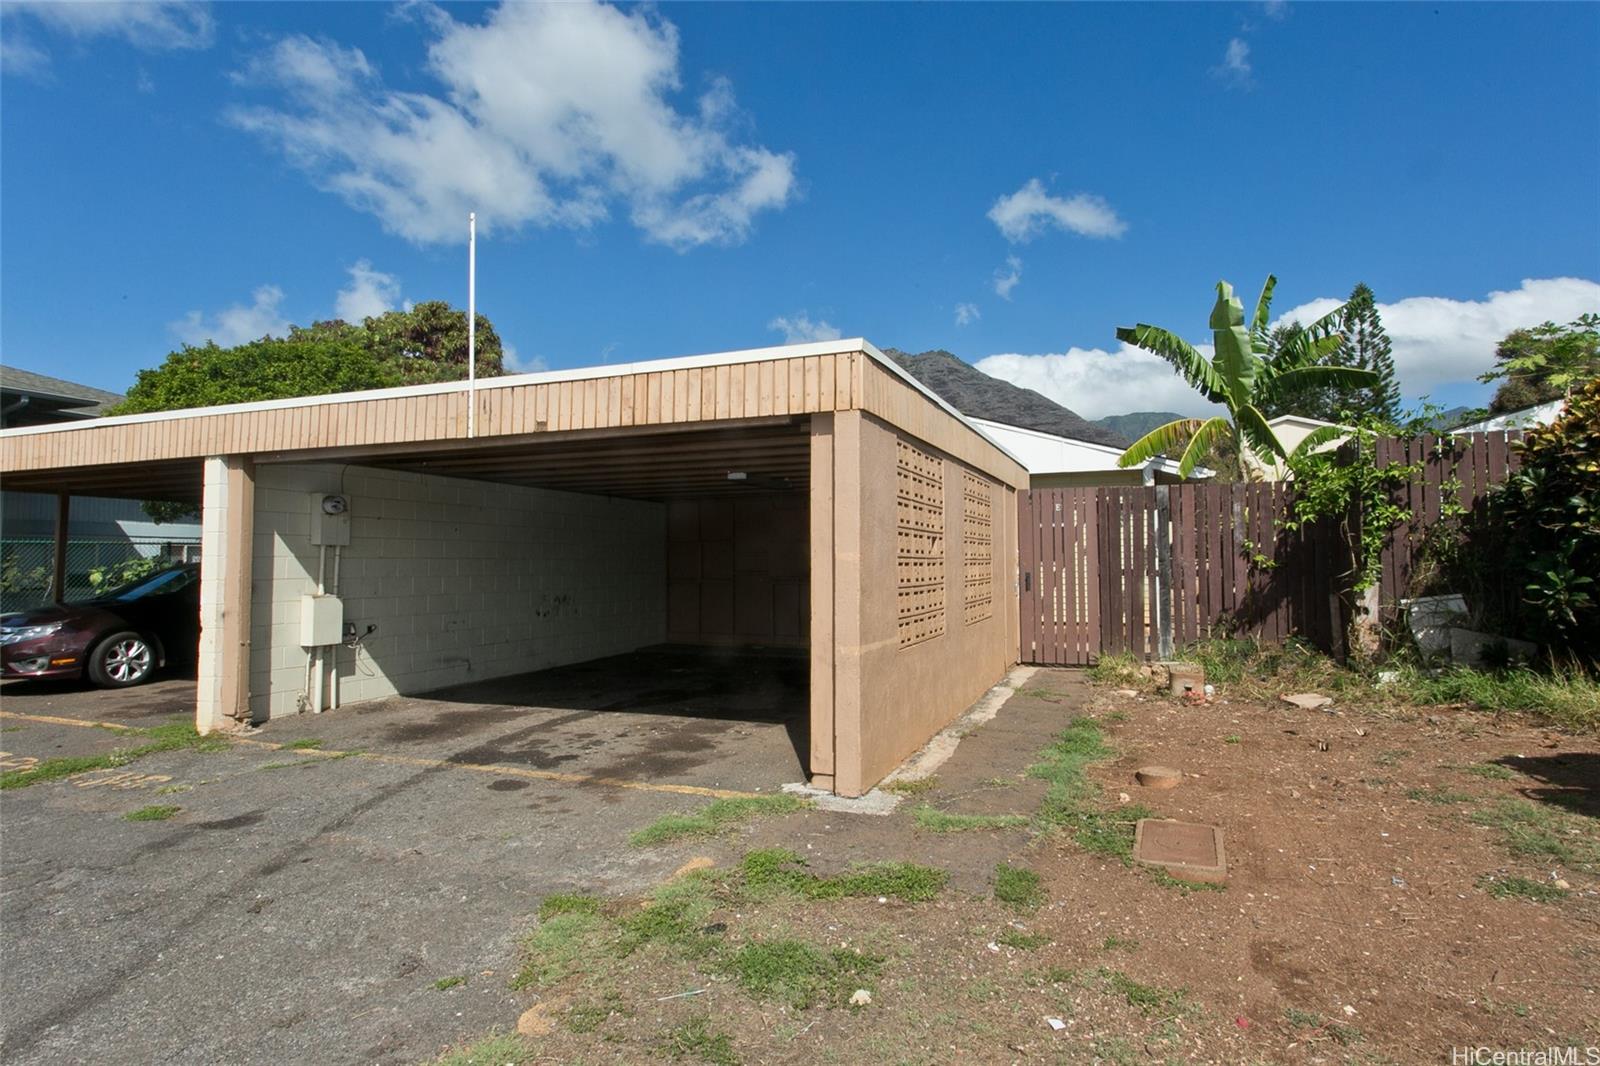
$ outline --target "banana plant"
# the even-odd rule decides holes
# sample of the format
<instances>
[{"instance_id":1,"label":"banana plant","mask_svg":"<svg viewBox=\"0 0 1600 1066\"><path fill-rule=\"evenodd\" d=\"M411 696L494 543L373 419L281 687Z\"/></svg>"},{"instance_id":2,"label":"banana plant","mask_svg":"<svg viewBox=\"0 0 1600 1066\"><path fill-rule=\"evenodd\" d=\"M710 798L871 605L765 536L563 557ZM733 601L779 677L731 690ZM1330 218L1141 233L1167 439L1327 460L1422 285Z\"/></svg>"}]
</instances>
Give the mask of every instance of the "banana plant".
<instances>
[{"instance_id":1,"label":"banana plant","mask_svg":"<svg viewBox=\"0 0 1600 1066\"><path fill-rule=\"evenodd\" d=\"M1209 325L1213 333L1213 354L1209 359L1173 332L1146 324L1117 328L1116 338L1164 358L1210 402L1222 405L1228 413L1206 419L1184 418L1160 426L1135 442L1118 460L1125 469L1182 449L1178 473L1186 478L1220 440L1233 439L1241 478L1251 476L1245 448L1264 458L1289 459L1287 452L1259 409L1281 391L1318 385L1368 387L1377 381L1373 372L1321 363L1340 346L1343 305L1273 346L1268 325L1276 276L1269 276L1247 324L1242 304L1228 281L1219 281ZM1317 448L1340 435L1340 429L1328 426L1315 432L1297 447L1297 452Z\"/></svg>"}]
</instances>

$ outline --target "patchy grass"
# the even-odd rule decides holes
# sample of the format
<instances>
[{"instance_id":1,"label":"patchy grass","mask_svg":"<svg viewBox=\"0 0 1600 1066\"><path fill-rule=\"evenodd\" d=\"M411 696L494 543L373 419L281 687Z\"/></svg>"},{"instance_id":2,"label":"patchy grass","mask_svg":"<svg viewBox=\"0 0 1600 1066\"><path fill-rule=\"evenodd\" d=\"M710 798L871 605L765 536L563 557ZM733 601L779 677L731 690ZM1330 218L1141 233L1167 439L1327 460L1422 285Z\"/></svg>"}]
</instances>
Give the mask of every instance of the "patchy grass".
<instances>
[{"instance_id":1,"label":"patchy grass","mask_svg":"<svg viewBox=\"0 0 1600 1066\"><path fill-rule=\"evenodd\" d=\"M1231 745L1241 743L1241 737L1237 734L1231 734L1224 738L1224 742Z\"/></svg>"},{"instance_id":2,"label":"patchy grass","mask_svg":"<svg viewBox=\"0 0 1600 1066\"><path fill-rule=\"evenodd\" d=\"M466 984L467 978L463 975L453 975L440 978L433 983L434 990L445 991Z\"/></svg>"},{"instance_id":3,"label":"patchy grass","mask_svg":"<svg viewBox=\"0 0 1600 1066\"><path fill-rule=\"evenodd\" d=\"M919 829L937 833L960 832L975 830L1008 829L1027 826L1031 821L1027 816L1012 814L995 814L991 815L959 814L942 811L927 804L921 804L913 812L913 820Z\"/></svg>"},{"instance_id":4,"label":"patchy grass","mask_svg":"<svg viewBox=\"0 0 1600 1066\"><path fill-rule=\"evenodd\" d=\"M628 912L615 921L621 934L613 946L617 956L626 957L648 945L659 945L686 957L701 957L715 946L715 938L705 928L714 905L711 895L712 881L704 875L696 875L666 883L655 890L647 906Z\"/></svg>"},{"instance_id":5,"label":"patchy grass","mask_svg":"<svg viewBox=\"0 0 1600 1066\"><path fill-rule=\"evenodd\" d=\"M96 770L120 768L146 756L172 751L189 750L206 752L221 750L231 746L227 738L218 736L200 736L191 723L173 722L150 728L124 730L125 735L144 739L144 743L98 755L61 757L43 760L30 768L0 772L0 790L13 789Z\"/></svg>"},{"instance_id":6,"label":"patchy grass","mask_svg":"<svg viewBox=\"0 0 1600 1066\"><path fill-rule=\"evenodd\" d=\"M286 761L278 761L264 764L257 769L265 771L289 768L303 768L318 765L321 760L307 759Z\"/></svg>"},{"instance_id":7,"label":"patchy grass","mask_svg":"<svg viewBox=\"0 0 1600 1066\"><path fill-rule=\"evenodd\" d=\"M1557 810L1548 806L1520 799L1502 799L1491 806L1473 813L1470 818L1475 824L1499 830L1502 844L1514 855L1546 861L1553 860L1593 873L1600 872L1600 844L1586 819Z\"/></svg>"},{"instance_id":8,"label":"patchy grass","mask_svg":"<svg viewBox=\"0 0 1600 1066\"><path fill-rule=\"evenodd\" d=\"M1096 973L1105 983L1109 990L1123 997L1129 1005L1146 1014L1170 1018L1183 1014L1188 1010L1187 993L1181 989L1166 989L1140 983L1120 971L1103 968Z\"/></svg>"},{"instance_id":9,"label":"patchy grass","mask_svg":"<svg viewBox=\"0 0 1600 1066\"><path fill-rule=\"evenodd\" d=\"M599 914L578 912L557 915L543 922L522 942L527 961L511 982L512 989L547 986L584 969L597 956L610 926Z\"/></svg>"},{"instance_id":10,"label":"patchy grass","mask_svg":"<svg viewBox=\"0 0 1600 1066\"><path fill-rule=\"evenodd\" d=\"M1322 1024L1322 1018L1316 1014L1296 1008L1290 1007L1285 1010L1285 1020L1293 1028L1299 1029L1306 1028L1320 1028Z\"/></svg>"},{"instance_id":11,"label":"patchy grass","mask_svg":"<svg viewBox=\"0 0 1600 1066\"><path fill-rule=\"evenodd\" d=\"M1495 763L1478 763L1465 766L1447 766L1448 769L1455 769L1480 778L1495 780L1510 780L1516 776L1515 772L1506 766Z\"/></svg>"},{"instance_id":12,"label":"patchy grass","mask_svg":"<svg viewBox=\"0 0 1600 1066\"><path fill-rule=\"evenodd\" d=\"M1556 669L1548 672L1522 667L1493 671L1479 671L1456 666L1435 672L1407 668L1400 670L1398 679L1384 690L1398 698L1417 705L1462 704L1493 713L1529 713L1576 732L1600 729L1600 680L1574 669Z\"/></svg>"},{"instance_id":13,"label":"patchy grass","mask_svg":"<svg viewBox=\"0 0 1600 1066\"><path fill-rule=\"evenodd\" d=\"M766 796L722 798L691 814L665 816L631 836L629 842L634 847L648 847L690 838L705 837L715 835L758 815L780 815L792 813L809 806L808 802L787 794Z\"/></svg>"},{"instance_id":14,"label":"patchy grass","mask_svg":"<svg viewBox=\"0 0 1600 1066\"><path fill-rule=\"evenodd\" d=\"M435 1061L434 1066L524 1066L535 1061L535 1049L516 1033L504 1034L493 1034L470 1044L448 1052Z\"/></svg>"},{"instance_id":15,"label":"patchy grass","mask_svg":"<svg viewBox=\"0 0 1600 1066\"><path fill-rule=\"evenodd\" d=\"M280 745L280 750L313 750L322 748L325 740L318 738L301 738Z\"/></svg>"},{"instance_id":16,"label":"patchy grass","mask_svg":"<svg viewBox=\"0 0 1600 1066\"><path fill-rule=\"evenodd\" d=\"M541 901L538 913L539 921L546 921L558 915L575 913L584 914L595 914L599 912L601 901L595 897L579 894L554 894Z\"/></svg>"},{"instance_id":17,"label":"patchy grass","mask_svg":"<svg viewBox=\"0 0 1600 1066\"><path fill-rule=\"evenodd\" d=\"M1374 765L1385 768L1393 768L1413 753L1407 749L1388 749L1380 752L1374 759Z\"/></svg>"},{"instance_id":18,"label":"patchy grass","mask_svg":"<svg viewBox=\"0 0 1600 1066\"><path fill-rule=\"evenodd\" d=\"M799 940L782 939L747 943L729 956L718 968L749 994L757 998L784 1003L793 1009L802 1010L821 1003L836 1007L844 1007L855 990L866 987L871 992L870 981L882 967L883 957L841 948L825 952Z\"/></svg>"},{"instance_id":19,"label":"patchy grass","mask_svg":"<svg viewBox=\"0 0 1600 1066\"><path fill-rule=\"evenodd\" d=\"M1084 772L1087 766L1110 757L1114 751L1104 742L1100 726L1092 718L1081 716L1075 718L1040 755L1040 761L1029 767L1028 776L1048 782L1047 792L1037 817L1044 827L1068 826L1096 793L1095 787L1087 778Z\"/></svg>"},{"instance_id":20,"label":"patchy grass","mask_svg":"<svg viewBox=\"0 0 1600 1066\"><path fill-rule=\"evenodd\" d=\"M1019 950L1032 951L1051 943L1051 937L1043 934L1031 933L1014 928L1008 927L996 936L994 941L998 944L1008 946Z\"/></svg>"},{"instance_id":21,"label":"patchy grass","mask_svg":"<svg viewBox=\"0 0 1600 1066\"><path fill-rule=\"evenodd\" d=\"M1419 787L1410 789L1406 793L1406 797L1412 801L1423 802L1439 805L1451 805L1471 802L1476 798L1471 795L1438 787Z\"/></svg>"},{"instance_id":22,"label":"patchy grass","mask_svg":"<svg viewBox=\"0 0 1600 1066\"><path fill-rule=\"evenodd\" d=\"M879 786L885 791L901 795L918 795L936 788L938 784L938 778L936 774L921 778L896 780Z\"/></svg>"},{"instance_id":23,"label":"patchy grass","mask_svg":"<svg viewBox=\"0 0 1600 1066\"><path fill-rule=\"evenodd\" d=\"M1555 902L1566 898L1569 892L1554 885L1518 876L1501 876L1486 875L1478 880L1478 887L1498 899L1514 898L1537 902Z\"/></svg>"},{"instance_id":24,"label":"patchy grass","mask_svg":"<svg viewBox=\"0 0 1600 1066\"><path fill-rule=\"evenodd\" d=\"M1140 946L1140 941L1133 938L1126 938L1113 935L1108 935L1101 944L1103 949L1109 951L1120 949L1135 950Z\"/></svg>"},{"instance_id":25,"label":"patchy grass","mask_svg":"<svg viewBox=\"0 0 1600 1066\"><path fill-rule=\"evenodd\" d=\"M997 900L1020 908L1037 909L1046 899L1040 876L1033 871L1001 863L997 865L995 873L994 895Z\"/></svg>"},{"instance_id":26,"label":"patchy grass","mask_svg":"<svg viewBox=\"0 0 1600 1066\"><path fill-rule=\"evenodd\" d=\"M149 805L123 814L124 819L131 822L162 821L169 819L181 811L181 807L174 805Z\"/></svg>"},{"instance_id":27,"label":"patchy grass","mask_svg":"<svg viewBox=\"0 0 1600 1066\"><path fill-rule=\"evenodd\" d=\"M737 1066L740 1062L729 1035L711 1029L709 1019L701 1015L671 1029L660 1045L660 1050L673 1060L691 1059L714 1066Z\"/></svg>"},{"instance_id":28,"label":"patchy grass","mask_svg":"<svg viewBox=\"0 0 1600 1066\"><path fill-rule=\"evenodd\" d=\"M804 870L805 862L796 852L781 848L767 848L748 852L738 869L738 882L747 894L759 899L780 894L790 894L813 900L824 900L848 897L876 897L895 898L907 902L925 902L936 897L949 879L945 871L908 862L887 862L858 867L830 877L819 877Z\"/></svg>"},{"instance_id":29,"label":"patchy grass","mask_svg":"<svg viewBox=\"0 0 1600 1066\"><path fill-rule=\"evenodd\" d=\"M1183 656L1203 665L1208 683L1230 687L1232 696L1271 703L1284 691L1315 691L1330 695L1347 705L1374 707L1462 705L1491 713L1524 713L1576 732L1600 730L1600 679L1574 668L1534 669L1527 666L1496 670L1477 670L1456 666L1430 671L1405 662L1385 666L1396 673L1391 683L1379 686L1374 670L1345 668L1309 645L1293 641L1281 646L1264 646L1250 640L1225 639L1199 643L1184 650ZM1129 682L1127 664L1115 663L1108 671L1105 683Z\"/></svg>"}]
</instances>

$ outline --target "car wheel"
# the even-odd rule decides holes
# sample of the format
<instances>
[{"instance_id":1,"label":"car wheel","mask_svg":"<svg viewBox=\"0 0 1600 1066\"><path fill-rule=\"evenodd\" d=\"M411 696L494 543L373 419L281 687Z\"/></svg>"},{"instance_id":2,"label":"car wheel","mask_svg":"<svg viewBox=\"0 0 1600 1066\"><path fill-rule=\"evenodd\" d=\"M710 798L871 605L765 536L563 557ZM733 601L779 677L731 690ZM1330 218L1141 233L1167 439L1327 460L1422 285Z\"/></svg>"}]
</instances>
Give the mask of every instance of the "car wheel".
<instances>
[{"instance_id":1,"label":"car wheel","mask_svg":"<svg viewBox=\"0 0 1600 1066\"><path fill-rule=\"evenodd\" d=\"M135 632L125 631L113 634L97 646L91 655L89 663L89 676L96 684L107 687L129 687L147 680L155 666L155 654L148 641Z\"/></svg>"}]
</instances>

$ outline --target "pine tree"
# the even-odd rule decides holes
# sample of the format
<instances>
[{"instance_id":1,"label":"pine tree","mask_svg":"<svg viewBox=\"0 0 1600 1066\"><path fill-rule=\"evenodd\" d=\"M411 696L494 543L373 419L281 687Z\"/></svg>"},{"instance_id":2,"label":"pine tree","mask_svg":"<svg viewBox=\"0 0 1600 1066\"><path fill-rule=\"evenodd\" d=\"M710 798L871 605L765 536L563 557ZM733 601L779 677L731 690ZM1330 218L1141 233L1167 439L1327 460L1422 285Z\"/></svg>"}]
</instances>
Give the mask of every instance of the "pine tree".
<instances>
[{"instance_id":1,"label":"pine tree","mask_svg":"<svg viewBox=\"0 0 1600 1066\"><path fill-rule=\"evenodd\" d=\"M1329 400L1335 410L1316 416L1334 421L1341 410L1367 415L1392 422L1400 417L1400 393L1392 359L1390 342L1383 327L1372 290L1363 282L1355 287L1345 307L1342 328L1344 340L1330 360L1332 364L1366 370L1377 375L1377 384L1367 389L1341 390Z\"/></svg>"}]
</instances>

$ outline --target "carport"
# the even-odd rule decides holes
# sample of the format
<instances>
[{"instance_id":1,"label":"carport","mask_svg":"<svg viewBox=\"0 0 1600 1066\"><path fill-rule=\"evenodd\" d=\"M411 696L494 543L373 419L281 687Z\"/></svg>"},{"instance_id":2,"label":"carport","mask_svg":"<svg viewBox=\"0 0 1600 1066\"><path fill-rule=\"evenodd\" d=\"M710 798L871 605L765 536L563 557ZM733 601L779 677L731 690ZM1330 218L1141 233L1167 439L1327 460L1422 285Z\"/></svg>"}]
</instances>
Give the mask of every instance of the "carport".
<instances>
[{"instance_id":1,"label":"carport","mask_svg":"<svg viewBox=\"0 0 1600 1066\"><path fill-rule=\"evenodd\" d=\"M852 796L865 791L1003 676L1016 657L1015 493L1027 476L1014 460L865 341L851 340L494 379L115 418L6 432L0 470L8 489L191 500L202 504L202 621L196 725L203 730L408 695L514 680L550 668L662 649L741 673L738 661L796 663L794 692L763 687L756 713L794 714L812 783Z\"/></svg>"}]
</instances>

